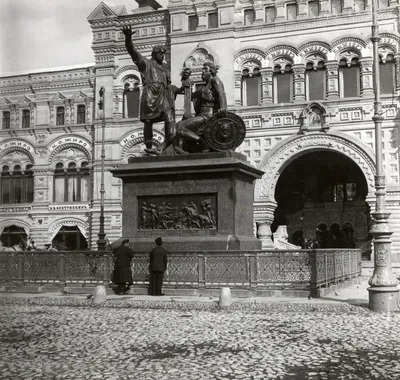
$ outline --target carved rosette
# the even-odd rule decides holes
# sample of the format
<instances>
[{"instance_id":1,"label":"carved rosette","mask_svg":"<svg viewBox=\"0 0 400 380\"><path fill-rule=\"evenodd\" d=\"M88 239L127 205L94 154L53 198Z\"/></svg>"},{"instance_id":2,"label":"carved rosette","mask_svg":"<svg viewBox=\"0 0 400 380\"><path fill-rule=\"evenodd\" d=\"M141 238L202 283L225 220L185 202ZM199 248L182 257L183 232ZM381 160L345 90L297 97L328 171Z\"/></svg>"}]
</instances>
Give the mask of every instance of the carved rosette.
<instances>
[{"instance_id":1,"label":"carved rosette","mask_svg":"<svg viewBox=\"0 0 400 380\"><path fill-rule=\"evenodd\" d=\"M221 117L216 113L208 122L204 128L203 132L203 136L208 145L215 151L235 150L244 140L246 133L246 128L242 119L237 115L228 111L226 117Z\"/></svg>"},{"instance_id":2,"label":"carved rosette","mask_svg":"<svg viewBox=\"0 0 400 380\"><path fill-rule=\"evenodd\" d=\"M262 104L269 104L273 102L273 72L272 68L264 68L262 69L261 70L261 76L262 80L261 84L262 88Z\"/></svg>"},{"instance_id":3,"label":"carved rosette","mask_svg":"<svg viewBox=\"0 0 400 380\"><path fill-rule=\"evenodd\" d=\"M327 86L327 100L331 100L340 98L339 97L339 65L337 61L328 61L326 64Z\"/></svg>"},{"instance_id":4,"label":"carved rosette","mask_svg":"<svg viewBox=\"0 0 400 380\"><path fill-rule=\"evenodd\" d=\"M361 95L362 97L373 96L374 93L373 88L373 71L372 73L373 59L371 58L362 58L361 60L360 58L361 74Z\"/></svg>"},{"instance_id":5,"label":"carved rosette","mask_svg":"<svg viewBox=\"0 0 400 380\"><path fill-rule=\"evenodd\" d=\"M297 64L293 66L294 78L294 101L302 101L306 100L305 87L305 69L304 65Z\"/></svg>"}]
</instances>

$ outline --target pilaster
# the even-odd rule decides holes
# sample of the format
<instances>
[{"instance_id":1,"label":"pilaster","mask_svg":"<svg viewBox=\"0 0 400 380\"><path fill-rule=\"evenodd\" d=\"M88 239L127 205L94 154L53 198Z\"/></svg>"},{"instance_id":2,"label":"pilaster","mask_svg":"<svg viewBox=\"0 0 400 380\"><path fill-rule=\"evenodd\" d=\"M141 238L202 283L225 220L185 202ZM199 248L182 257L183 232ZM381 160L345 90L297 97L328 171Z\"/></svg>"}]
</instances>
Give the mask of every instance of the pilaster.
<instances>
[{"instance_id":1,"label":"pilaster","mask_svg":"<svg viewBox=\"0 0 400 380\"><path fill-rule=\"evenodd\" d=\"M353 10L353 0L343 0L343 7L342 11L343 13L352 12Z\"/></svg>"},{"instance_id":2,"label":"pilaster","mask_svg":"<svg viewBox=\"0 0 400 380\"><path fill-rule=\"evenodd\" d=\"M320 3L320 10L319 14L322 16L326 16L330 15L330 1L328 0L321 0Z\"/></svg>"},{"instance_id":3,"label":"pilaster","mask_svg":"<svg viewBox=\"0 0 400 380\"><path fill-rule=\"evenodd\" d=\"M275 3L276 11L276 16L275 21L281 21L286 20L285 7L285 3L283 2L277 2Z\"/></svg>"},{"instance_id":4,"label":"pilaster","mask_svg":"<svg viewBox=\"0 0 400 380\"><path fill-rule=\"evenodd\" d=\"M235 71L234 74L235 85L234 92L234 96L235 106L242 106L242 73L239 71Z\"/></svg>"},{"instance_id":5,"label":"pilaster","mask_svg":"<svg viewBox=\"0 0 400 380\"><path fill-rule=\"evenodd\" d=\"M254 3L254 9L255 15L254 24L260 24L264 23L265 12L265 8L263 4L263 1L257 0L255 0Z\"/></svg>"},{"instance_id":6,"label":"pilaster","mask_svg":"<svg viewBox=\"0 0 400 380\"><path fill-rule=\"evenodd\" d=\"M360 60L361 74L361 96L364 97L370 97L374 95L373 84L373 71L372 73L373 58L367 57L365 58L361 58Z\"/></svg>"},{"instance_id":7,"label":"pilaster","mask_svg":"<svg viewBox=\"0 0 400 380\"><path fill-rule=\"evenodd\" d=\"M400 95L400 54L396 54L395 59L395 71L396 75L395 80L396 80L395 87L397 96L398 95Z\"/></svg>"},{"instance_id":8,"label":"pilaster","mask_svg":"<svg viewBox=\"0 0 400 380\"><path fill-rule=\"evenodd\" d=\"M335 100L339 98L339 65L337 61L329 61L326 63L327 85L327 100Z\"/></svg>"},{"instance_id":9,"label":"pilaster","mask_svg":"<svg viewBox=\"0 0 400 380\"><path fill-rule=\"evenodd\" d=\"M298 9L297 19L303 19L308 17L308 2L306 1L300 1L297 3Z\"/></svg>"},{"instance_id":10,"label":"pilaster","mask_svg":"<svg viewBox=\"0 0 400 380\"><path fill-rule=\"evenodd\" d=\"M306 100L305 87L305 68L303 64L295 64L294 66L293 64L294 80L294 101L297 102L303 102Z\"/></svg>"},{"instance_id":11,"label":"pilaster","mask_svg":"<svg viewBox=\"0 0 400 380\"><path fill-rule=\"evenodd\" d=\"M273 72L272 68L262 68L261 71L261 76L262 80L261 84L262 94L262 105L271 104L273 103Z\"/></svg>"}]
</instances>

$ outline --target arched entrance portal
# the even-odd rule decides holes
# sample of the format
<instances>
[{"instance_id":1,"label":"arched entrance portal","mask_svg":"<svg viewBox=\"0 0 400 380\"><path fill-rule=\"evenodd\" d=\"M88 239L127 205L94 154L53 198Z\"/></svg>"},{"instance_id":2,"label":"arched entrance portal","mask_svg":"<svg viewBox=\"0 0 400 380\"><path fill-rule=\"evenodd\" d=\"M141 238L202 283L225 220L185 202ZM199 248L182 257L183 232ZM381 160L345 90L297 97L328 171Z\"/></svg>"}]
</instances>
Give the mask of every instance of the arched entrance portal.
<instances>
[{"instance_id":1,"label":"arched entrance portal","mask_svg":"<svg viewBox=\"0 0 400 380\"><path fill-rule=\"evenodd\" d=\"M302 154L286 166L279 178L275 188L275 199L277 204L271 229L273 233L279 225L286 225L290 243L307 248L307 243L313 240L318 242L319 248L353 248L368 240L369 222L369 208L365 200L368 193L368 186L363 173L354 161L342 154L326 150L318 150Z\"/></svg>"},{"instance_id":2,"label":"arched entrance portal","mask_svg":"<svg viewBox=\"0 0 400 380\"><path fill-rule=\"evenodd\" d=\"M69 250L86 250L88 246L85 238L82 234L80 230L77 226L67 226L63 225L58 232L52 241L52 246L60 251Z\"/></svg>"}]
</instances>

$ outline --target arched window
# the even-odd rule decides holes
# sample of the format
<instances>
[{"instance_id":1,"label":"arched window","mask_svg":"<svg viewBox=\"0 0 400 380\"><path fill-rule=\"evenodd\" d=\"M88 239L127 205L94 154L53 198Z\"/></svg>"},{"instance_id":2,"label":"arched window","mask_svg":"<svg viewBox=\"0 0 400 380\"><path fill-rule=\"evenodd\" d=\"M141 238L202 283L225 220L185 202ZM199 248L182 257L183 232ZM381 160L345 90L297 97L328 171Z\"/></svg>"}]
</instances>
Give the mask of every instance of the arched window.
<instances>
[{"instance_id":1,"label":"arched window","mask_svg":"<svg viewBox=\"0 0 400 380\"><path fill-rule=\"evenodd\" d=\"M85 105L78 105L77 110L77 124L84 124L86 121L86 109Z\"/></svg>"},{"instance_id":2,"label":"arched window","mask_svg":"<svg viewBox=\"0 0 400 380\"><path fill-rule=\"evenodd\" d=\"M52 246L56 248L58 251L71 250L83 250L87 249L87 242L85 238L80 231L78 227L74 226L62 226L58 233L54 238L52 242Z\"/></svg>"},{"instance_id":3,"label":"arched window","mask_svg":"<svg viewBox=\"0 0 400 380\"><path fill-rule=\"evenodd\" d=\"M325 66L323 61L319 61L316 65L311 62L306 63L306 77L307 99L310 100L324 100L326 92L326 71Z\"/></svg>"},{"instance_id":4,"label":"arched window","mask_svg":"<svg viewBox=\"0 0 400 380\"><path fill-rule=\"evenodd\" d=\"M10 112L8 111L3 111L2 120L2 129L10 129Z\"/></svg>"},{"instance_id":5,"label":"arched window","mask_svg":"<svg viewBox=\"0 0 400 380\"><path fill-rule=\"evenodd\" d=\"M344 59L344 58L339 61L339 73L340 93L340 97L344 98L355 97L360 97L360 71L359 62L357 57L354 57L350 59Z\"/></svg>"},{"instance_id":6,"label":"arched window","mask_svg":"<svg viewBox=\"0 0 400 380\"><path fill-rule=\"evenodd\" d=\"M2 168L0 180L1 196L1 204L8 204L33 203L33 178L32 165L27 165L26 169L23 171L20 165L15 165L13 171L10 171L9 166L5 165Z\"/></svg>"},{"instance_id":7,"label":"arched window","mask_svg":"<svg viewBox=\"0 0 400 380\"><path fill-rule=\"evenodd\" d=\"M124 118L139 118L140 95L139 80L133 77L128 79L124 86Z\"/></svg>"},{"instance_id":8,"label":"arched window","mask_svg":"<svg viewBox=\"0 0 400 380\"><path fill-rule=\"evenodd\" d=\"M243 70L242 75L242 104L245 106L250 106L259 105L261 102L261 79L260 70L257 66L253 69L249 69L247 68Z\"/></svg>"},{"instance_id":9,"label":"arched window","mask_svg":"<svg viewBox=\"0 0 400 380\"><path fill-rule=\"evenodd\" d=\"M384 58L380 56L379 68L380 80L380 90L381 94L385 95L394 94L395 92L395 62L394 55L389 54Z\"/></svg>"},{"instance_id":10,"label":"arched window","mask_svg":"<svg viewBox=\"0 0 400 380\"><path fill-rule=\"evenodd\" d=\"M23 110L22 115L22 128L30 128L30 111L28 110Z\"/></svg>"},{"instance_id":11,"label":"arched window","mask_svg":"<svg viewBox=\"0 0 400 380\"><path fill-rule=\"evenodd\" d=\"M293 101L293 73L291 64L284 65L275 65L273 74L274 96L274 103L287 103Z\"/></svg>"},{"instance_id":12,"label":"arched window","mask_svg":"<svg viewBox=\"0 0 400 380\"><path fill-rule=\"evenodd\" d=\"M15 226L16 225L11 225L11 226L4 228L0 238L1 241L5 247L11 247L18 244L19 242L27 237L25 230L21 227Z\"/></svg>"},{"instance_id":13,"label":"arched window","mask_svg":"<svg viewBox=\"0 0 400 380\"><path fill-rule=\"evenodd\" d=\"M65 108L63 107L57 107L56 112L56 125L64 125L65 123Z\"/></svg>"},{"instance_id":14,"label":"arched window","mask_svg":"<svg viewBox=\"0 0 400 380\"><path fill-rule=\"evenodd\" d=\"M79 169L75 163L69 163L66 169L62 163L57 163L54 174L54 194L53 198L55 203L88 201L88 196L90 173L87 162L83 162Z\"/></svg>"}]
</instances>

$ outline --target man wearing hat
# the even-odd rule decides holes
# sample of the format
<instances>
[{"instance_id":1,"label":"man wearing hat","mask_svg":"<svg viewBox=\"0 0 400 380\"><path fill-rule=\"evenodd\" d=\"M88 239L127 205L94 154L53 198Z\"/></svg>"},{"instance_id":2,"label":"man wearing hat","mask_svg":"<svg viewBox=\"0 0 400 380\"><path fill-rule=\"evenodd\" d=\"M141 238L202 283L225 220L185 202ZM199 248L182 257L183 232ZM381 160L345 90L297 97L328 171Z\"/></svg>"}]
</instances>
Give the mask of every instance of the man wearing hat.
<instances>
[{"instance_id":1,"label":"man wearing hat","mask_svg":"<svg viewBox=\"0 0 400 380\"><path fill-rule=\"evenodd\" d=\"M113 276L113 282L118 285L117 294L123 294L129 292L130 286L133 282L131 266L131 261L133 257L133 251L129 247L129 239L124 239L119 247L114 250L115 262Z\"/></svg>"},{"instance_id":2,"label":"man wearing hat","mask_svg":"<svg viewBox=\"0 0 400 380\"><path fill-rule=\"evenodd\" d=\"M160 296L164 294L161 292L164 273L167 267L167 252L162 246L162 237L155 238L156 247L151 250L150 257L150 295Z\"/></svg>"}]
</instances>

